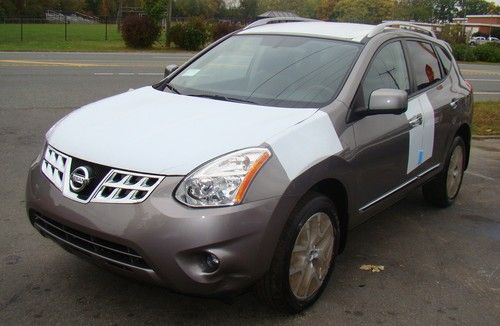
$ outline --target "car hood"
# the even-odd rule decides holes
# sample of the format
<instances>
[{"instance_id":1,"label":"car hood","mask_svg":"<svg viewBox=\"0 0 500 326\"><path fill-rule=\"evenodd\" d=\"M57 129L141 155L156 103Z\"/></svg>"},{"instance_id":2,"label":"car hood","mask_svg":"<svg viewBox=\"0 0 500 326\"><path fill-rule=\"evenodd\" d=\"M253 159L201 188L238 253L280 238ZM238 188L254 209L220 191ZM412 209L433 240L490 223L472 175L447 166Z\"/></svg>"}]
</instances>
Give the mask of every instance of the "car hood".
<instances>
[{"instance_id":1,"label":"car hood","mask_svg":"<svg viewBox=\"0 0 500 326\"><path fill-rule=\"evenodd\" d=\"M68 155L92 162L125 170L166 175L185 175L203 163L223 154L246 147L259 146L274 135L306 119L318 109L277 108L230 102L173 94L159 91L151 87L144 87L92 103L72 112L53 126L47 134L47 142L58 150Z\"/></svg>"}]
</instances>

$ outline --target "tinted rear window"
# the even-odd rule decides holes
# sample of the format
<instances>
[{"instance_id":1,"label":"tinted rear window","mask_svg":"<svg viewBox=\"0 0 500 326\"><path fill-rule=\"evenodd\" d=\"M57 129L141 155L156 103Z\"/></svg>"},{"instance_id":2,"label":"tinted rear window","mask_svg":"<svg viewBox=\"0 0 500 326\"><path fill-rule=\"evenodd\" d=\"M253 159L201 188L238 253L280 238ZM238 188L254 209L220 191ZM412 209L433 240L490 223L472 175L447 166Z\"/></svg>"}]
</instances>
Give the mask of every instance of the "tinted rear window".
<instances>
[{"instance_id":1,"label":"tinted rear window","mask_svg":"<svg viewBox=\"0 0 500 326\"><path fill-rule=\"evenodd\" d=\"M429 43L413 41L408 41L407 43L409 52L411 65L412 65L417 89L420 90L440 81L442 77L440 71L438 58L432 47Z\"/></svg>"}]
</instances>

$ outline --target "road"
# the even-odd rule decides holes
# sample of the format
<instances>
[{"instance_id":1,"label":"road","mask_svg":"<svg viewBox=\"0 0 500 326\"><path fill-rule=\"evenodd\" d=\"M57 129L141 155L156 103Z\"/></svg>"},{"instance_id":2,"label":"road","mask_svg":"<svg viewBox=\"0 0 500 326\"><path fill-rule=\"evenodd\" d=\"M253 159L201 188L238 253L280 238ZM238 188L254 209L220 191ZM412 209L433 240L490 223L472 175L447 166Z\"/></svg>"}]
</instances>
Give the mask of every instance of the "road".
<instances>
[{"instance_id":1,"label":"road","mask_svg":"<svg viewBox=\"0 0 500 326\"><path fill-rule=\"evenodd\" d=\"M161 79L166 65L174 63L181 64L190 58L194 54L185 52L165 53L37 53L15 52L0 52L0 107L31 108L74 108L98 99L141 86L150 85ZM470 80L474 87L476 101L489 100L500 100L500 65L470 64L462 64L461 69L465 77Z\"/></svg>"},{"instance_id":2,"label":"road","mask_svg":"<svg viewBox=\"0 0 500 326\"><path fill-rule=\"evenodd\" d=\"M226 301L189 297L172 293L165 289L132 281L100 269L69 254L34 230L28 221L24 208L24 190L27 170L31 161L41 149L44 134L54 122L75 108L94 100L132 88L153 83L160 78L163 66L168 63L183 63L191 54L32 54L0 53L0 173L2 184L0 190L0 325L57 324L87 325L158 324L280 324L397 325L404 324L433 325L437 324L498 325L500 314L500 204L500 140L474 141L470 166L465 176L462 191L455 205L447 209L436 209L426 205L417 189L404 200L350 232L346 251L339 258L330 283L319 302L308 311L296 316L285 316L274 313L259 303L251 293ZM463 67L464 71L484 71L484 79L487 72L498 71L496 66L468 65ZM386 269L378 274L359 270L361 264L381 264ZM472 82L487 91L491 82Z\"/></svg>"},{"instance_id":3,"label":"road","mask_svg":"<svg viewBox=\"0 0 500 326\"><path fill-rule=\"evenodd\" d=\"M478 101L500 100L500 64L496 65L490 64L467 64L463 63L459 65L463 76L472 83L474 90L475 100Z\"/></svg>"}]
</instances>

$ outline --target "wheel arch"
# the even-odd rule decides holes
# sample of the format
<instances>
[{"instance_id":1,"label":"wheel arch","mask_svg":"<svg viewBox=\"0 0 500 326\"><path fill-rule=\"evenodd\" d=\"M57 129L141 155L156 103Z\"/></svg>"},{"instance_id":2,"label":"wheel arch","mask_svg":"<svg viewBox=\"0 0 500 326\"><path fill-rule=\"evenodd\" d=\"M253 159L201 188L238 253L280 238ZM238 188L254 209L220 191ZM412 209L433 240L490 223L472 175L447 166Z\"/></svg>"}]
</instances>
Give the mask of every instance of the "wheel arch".
<instances>
[{"instance_id":1,"label":"wheel arch","mask_svg":"<svg viewBox=\"0 0 500 326\"><path fill-rule=\"evenodd\" d=\"M466 147L466 151L465 166L464 170L467 169L469 161L470 152L471 144L471 130L470 126L466 123L463 123L458 129L456 133L455 132L455 137L459 136L460 137L461 137L464 142Z\"/></svg>"},{"instance_id":2,"label":"wheel arch","mask_svg":"<svg viewBox=\"0 0 500 326\"><path fill-rule=\"evenodd\" d=\"M340 225L339 225L341 234L340 243L340 252L342 252L345 248L349 226L348 201L348 197L346 188L343 183L336 179L332 178L328 178L318 182L309 189L306 193L313 192L319 193L324 195L328 197L334 203L337 210Z\"/></svg>"}]
</instances>

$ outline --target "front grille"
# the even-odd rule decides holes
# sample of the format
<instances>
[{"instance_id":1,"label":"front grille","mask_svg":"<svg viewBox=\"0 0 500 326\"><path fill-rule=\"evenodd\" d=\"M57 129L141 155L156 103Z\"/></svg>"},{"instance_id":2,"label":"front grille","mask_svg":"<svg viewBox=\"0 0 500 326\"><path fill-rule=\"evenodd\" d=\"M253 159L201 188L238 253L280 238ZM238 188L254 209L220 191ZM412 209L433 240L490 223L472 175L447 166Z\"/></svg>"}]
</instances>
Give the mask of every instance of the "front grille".
<instances>
[{"instance_id":1,"label":"front grille","mask_svg":"<svg viewBox=\"0 0 500 326\"><path fill-rule=\"evenodd\" d=\"M111 264L123 267L133 267L148 270L153 270L138 253L132 249L125 246L101 239L80 231L74 229L57 222L49 218L34 212L31 212L30 216L35 227L50 237L59 242L85 254L93 254L94 257L100 258Z\"/></svg>"},{"instance_id":2,"label":"front grille","mask_svg":"<svg viewBox=\"0 0 500 326\"><path fill-rule=\"evenodd\" d=\"M153 175L120 170L66 155L47 145L44 157L41 163L41 169L43 173L58 189L62 191L63 195L73 200L83 203L93 202L125 204L130 204L143 202L150 195L163 179L163 176ZM71 174L79 167L85 167L90 177L90 181L79 192L75 192L70 185Z\"/></svg>"}]
</instances>

